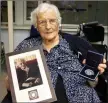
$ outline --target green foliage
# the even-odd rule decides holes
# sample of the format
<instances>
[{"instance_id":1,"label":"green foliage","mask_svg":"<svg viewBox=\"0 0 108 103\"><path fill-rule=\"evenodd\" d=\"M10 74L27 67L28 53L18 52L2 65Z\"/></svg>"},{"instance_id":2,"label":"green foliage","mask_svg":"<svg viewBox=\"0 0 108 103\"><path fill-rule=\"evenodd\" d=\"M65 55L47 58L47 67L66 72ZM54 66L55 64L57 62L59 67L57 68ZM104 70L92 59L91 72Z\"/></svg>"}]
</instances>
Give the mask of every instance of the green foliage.
<instances>
[{"instance_id":1,"label":"green foliage","mask_svg":"<svg viewBox=\"0 0 108 103\"><path fill-rule=\"evenodd\" d=\"M0 59L1 69L3 70L4 69L6 65L5 66L6 62L5 59L5 55L4 44L5 43L1 42L1 55Z\"/></svg>"}]
</instances>

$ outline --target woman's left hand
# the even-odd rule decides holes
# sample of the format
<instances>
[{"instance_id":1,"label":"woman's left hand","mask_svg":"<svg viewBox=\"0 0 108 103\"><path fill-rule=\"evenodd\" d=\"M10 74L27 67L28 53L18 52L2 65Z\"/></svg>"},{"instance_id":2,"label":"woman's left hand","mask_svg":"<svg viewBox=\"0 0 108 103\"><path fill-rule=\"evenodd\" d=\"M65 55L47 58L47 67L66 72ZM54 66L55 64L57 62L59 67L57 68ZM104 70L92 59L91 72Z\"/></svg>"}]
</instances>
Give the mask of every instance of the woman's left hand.
<instances>
[{"instance_id":1,"label":"woman's left hand","mask_svg":"<svg viewBox=\"0 0 108 103\"><path fill-rule=\"evenodd\" d=\"M106 63L106 59L103 59L103 63L100 63L98 66L99 73L102 74L104 73L106 67L107 67Z\"/></svg>"}]
</instances>

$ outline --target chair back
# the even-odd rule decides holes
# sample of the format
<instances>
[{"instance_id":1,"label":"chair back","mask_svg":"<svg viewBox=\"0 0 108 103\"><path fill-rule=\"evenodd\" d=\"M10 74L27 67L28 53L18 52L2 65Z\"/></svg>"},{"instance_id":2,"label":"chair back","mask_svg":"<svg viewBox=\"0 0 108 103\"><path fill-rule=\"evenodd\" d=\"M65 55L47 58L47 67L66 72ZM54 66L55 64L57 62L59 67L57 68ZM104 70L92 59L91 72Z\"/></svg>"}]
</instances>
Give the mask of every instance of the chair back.
<instances>
[{"instance_id":1,"label":"chair back","mask_svg":"<svg viewBox=\"0 0 108 103\"><path fill-rule=\"evenodd\" d=\"M91 42L97 42L101 41L103 44L104 38L104 27L97 25L95 26L85 26L83 27L83 31L87 39Z\"/></svg>"}]
</instances>

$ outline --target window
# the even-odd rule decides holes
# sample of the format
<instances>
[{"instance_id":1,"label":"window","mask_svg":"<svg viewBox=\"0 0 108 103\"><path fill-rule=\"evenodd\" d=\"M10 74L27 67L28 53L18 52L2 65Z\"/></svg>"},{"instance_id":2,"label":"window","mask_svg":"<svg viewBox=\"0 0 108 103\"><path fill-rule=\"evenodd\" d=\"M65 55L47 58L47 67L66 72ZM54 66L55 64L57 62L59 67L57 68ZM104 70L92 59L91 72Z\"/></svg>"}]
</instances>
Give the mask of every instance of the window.
<instances>
[{"instance_id":1,"label":"window","mask_svg":"<svg viewBox=\"0 0 108 103\"><path fill-rule=\"evenodd\" d=\"M30 17L29 19L31 11L33 11L35 7L39 6L38 5L38 2L36 1L27 1L26 11L27 10L26 16L26 20L30 20Z\"/></svg>"},{"instance_id":2,"label":"window","mask_svg":"<svg viewBox=\"0 0 108 103\"><path fill-rule=\"evenodd\" d=\"M81 2L83 1L50 1L51 3L56 5L59 9L62 17L62 23L65 24L78 24L84 22L86 22L88 18L87 13L88 15L87 10L87 3L89 2L85 1Z\"/></svg>"},{"instance_id":3,"label":"window","mask_svg":"<svg viewBox=\"0 0 108 103\"><path fill-rule=\"evenodd\" d=\"M30 15L33 10L38 6L38 1L24 1L24 24L30 24Z\"/></svg>"},{"instance_id":4,"label":"window","mask_svg":"<svg viewBox=\"0 0 108 103\"><path fill-rule=\"evenodd\" d=\"M89 17L88 21L98 21L99 23L105 25L103 26L107 26L108 24L108 12L107 14L108 6L108 1L89 1L88 8L88 17Z\"/></svg>"},{"instance_id":5,"label":"window","mask_svg":"<svg viewBox=\"0 0 108 103\"><path fill-rule=\"evenodd\" d=\"M108 15L107 11L104 10L108 10L108 2L106 1L58 1L52 0L50 1L53 5L54 3L59 9L61 13L62 19L62 23L65 24L80 24L86 22L98 21L100 23L104 25L108 25Z\"/></svg>"},{"instance_id":6,"label":"window","mask_svg":"<svg viewBox=\"0 0 108 103\"><path fill-rule=\"evenodd\" d=\"M100 23L98 24L104 24L102 25L107 26L108 24L108 12L107 14L108 6L108 2L106 1L81 1L65 0L34 0L36 1L26 0L28 1L24 1L24 24L26 24L30 25L30 17L29 19L31 11L38 6L38 4L42 3L43 2L48 2L54 4L59 8L62 18L62 29L65 31L69 31L69 32L73 31L73 32L77 30L79 24L90 22L97 21Z\"/></svg>"},{"instance_id":7,"label":"window","mask_svg":"<svg viewBox=\"0 0 108 103\"><path fill-rule=\"evenodd\" d=\"M7 23L8 21L8 14L7 5L7 1L1 1L1 22L3 23ZM13 22L15 22L15 1L13 1Z\"/></svg>"},{"instance_id":8,"label":"window","mask_svg":"<svg viewBox=\"0 0 108 103\"><path fill-rule=\"evenodd\" d=\"M32 10L38 6L38 4L42 3L43 2L49 2L56 5L59 9L62 17L62 24L66 24L70 25L71 24L75 24L77 25L85 22L86 24L86 22L97 21L101 24L104 24L102 25L107 26L108 24L108 12L107 14L108 6L108 2L106 1L84 1L62 0L19 0L21 1L15 0L17 1L13 1L13 21L17 24L19 24L19 20L21 23L20 23L21 25L28 24L30 25L30 14ZM7 1L1 1L1 19L2 23L7 23L8 21L7 4ZM19 3L20 2L22 3ZM21 8L23 9L20 9Z\"/></svg>"},{"instance_id":9,"label":"window","mask_svg":"<svg viewBox=\"0 0 108 103\"><path fill-rule=\"evenodd\" d=\"M26 1L24 1L24 24L30 24L30 15L31 13L38 5L39 4L43 2L49 2L49 0L31 0L33 1L28 0Z\"/></svg>"}]
</instances>

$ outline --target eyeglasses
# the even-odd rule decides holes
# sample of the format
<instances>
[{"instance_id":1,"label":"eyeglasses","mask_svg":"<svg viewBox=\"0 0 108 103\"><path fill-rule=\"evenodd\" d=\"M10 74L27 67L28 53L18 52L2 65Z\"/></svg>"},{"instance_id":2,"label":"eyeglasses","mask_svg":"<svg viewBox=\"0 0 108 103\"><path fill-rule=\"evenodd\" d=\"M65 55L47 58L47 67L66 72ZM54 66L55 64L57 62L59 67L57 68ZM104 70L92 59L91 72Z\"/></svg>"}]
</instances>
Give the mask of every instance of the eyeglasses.
<instances>
[{"instance_id":1,"label":"eyeglasses","mask_svg":"<svg viewBox=\"0 0 108 103\"><path fill-rule=\"evenodd\" d=\"M57 23L57 19L50 19L46 20L42 20L38 21L38 24L41 26L46 26L46 25L48 21L51 25L55 25Z\"/></svg>"}]
</instances>

